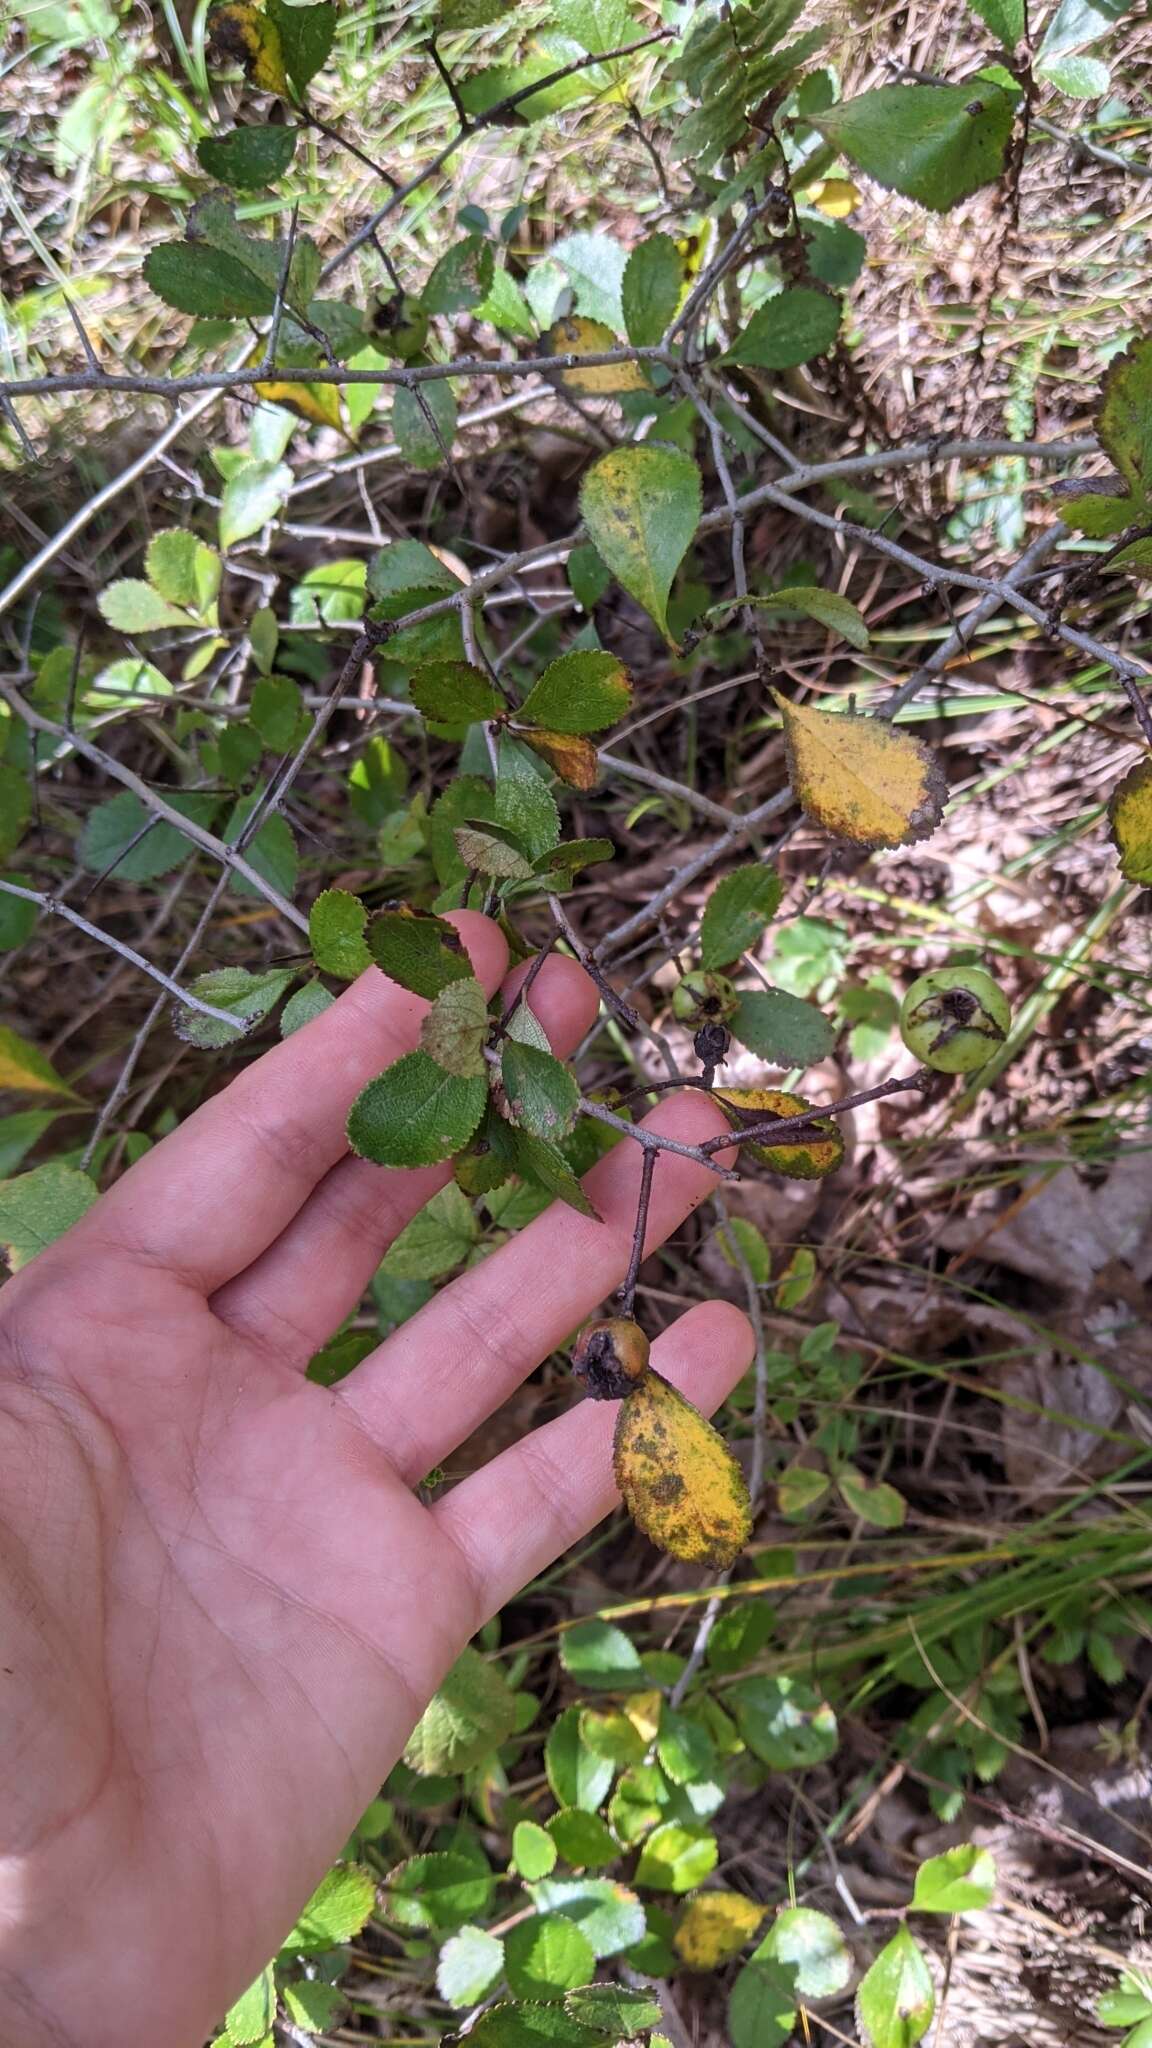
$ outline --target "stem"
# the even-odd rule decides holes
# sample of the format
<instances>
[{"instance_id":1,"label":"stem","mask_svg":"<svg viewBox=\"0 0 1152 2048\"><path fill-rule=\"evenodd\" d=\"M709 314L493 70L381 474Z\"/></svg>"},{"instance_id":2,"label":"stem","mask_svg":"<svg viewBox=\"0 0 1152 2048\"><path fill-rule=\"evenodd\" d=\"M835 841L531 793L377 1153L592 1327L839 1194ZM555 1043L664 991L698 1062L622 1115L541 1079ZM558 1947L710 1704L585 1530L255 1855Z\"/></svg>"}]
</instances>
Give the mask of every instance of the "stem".
<instances>
[{"instance_id":1,"label":"stem","mask_svg":"<svg viewBox=\"0 0 1152 2048\"><path fill-rule=\"evenodd\" d=\"M621 1313L628 1318L633 1314L638 1275L644 1254L644 1247L653 1182L658 1153L655 1148L645 1148L643 1156L636 1219L629 1268L619 1292Z\"/></svg>"}]
</instances>

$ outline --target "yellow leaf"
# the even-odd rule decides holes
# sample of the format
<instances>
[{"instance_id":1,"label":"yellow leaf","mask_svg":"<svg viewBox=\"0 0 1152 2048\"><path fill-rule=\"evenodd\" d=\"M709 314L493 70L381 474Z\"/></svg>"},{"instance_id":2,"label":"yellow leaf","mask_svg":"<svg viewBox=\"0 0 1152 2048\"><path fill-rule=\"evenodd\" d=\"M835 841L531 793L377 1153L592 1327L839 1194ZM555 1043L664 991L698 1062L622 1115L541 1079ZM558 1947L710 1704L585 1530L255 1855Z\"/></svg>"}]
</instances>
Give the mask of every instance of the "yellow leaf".
<instances>
[{"instance_id":1,"label":"yellow leaf","mask_svg":"<svg viewBox=\"0 0 1152 2048\"><path fill-rule=\"evenodd\" d=\"M39 1050L8 1028L0 1028L0 1088L68 1097L75 1094Z\"/></svg>"},{"instance_id":2,"label":"yellow leaf","mask_svg":"<svg viewBox=\"0 0 1152 2048\"><path fill-rule=\"evenodd\" d=\"M895 847L930 836L939 823L948 792L944 775L934 755L919 741L880 718L827 712L799 706L772 692L782 717L790 778L798 800L809 817L842 838L866 848Z\"/></svg>"},{"instance_id":3,"label":"yellow leaf","mask_svg":"<svg viewBox=\"0 0 1152 2048\"><path fill-rule=\"evenodd\" d=\"M834 1119L813 1114L812 1130L819 1135L800 1143L782 1136L778 1142L753 1143L745 1148L757 1159L785 1177L799 1179L822 1178L836 1169L844 1157L843 1133ZM801 1096L774 1089L738 1088L717 1090L718 1099L738 1112L731 1120L737 1129L772 1118L785 1118L805 1114L813 1107Z\"/></svg>"},{"instance_id":4,"label":"yellow leaf","mask_svg":"<svg viewBox=\"0 0 1152 2048\"><path fill-rule=\"evenodd\" d=\"M589 355L605 353L620 348L619 338L606 325L580 316L566 315L557 320L542 338L541 353L548 355ZM640 366L633 361L615 364L597 365L584 369L560 368L556 374L567 388L585 395L601 396L650 388Z\"/></svg>"},{"instance_id":5,"label":"yellow leaf","mask_svg":"<svg viewBox=\"0 0 1152 2048\"><path fill-rule=\"evenodd\" d=\"M584 737L540 729L518 728L515 735L549 764L559 777L571 786L584 791L592 789L598 779L599 769L597 750L590 740Z\"/></svg>"},{"instance_id":6,"label":"yellow leaf","mask_svg":"<svg viewBox=\"0 0 1152 2048\"><path fill-rule=\"evenodd\" d=\"M623 1703L623 1712L646 1744L655 1740L659 1729L663 1707L663 1696L659 1690L655 1689L630 1696Z\"/></svg>"},{"instance_id":7,"label":"yellow leaf","mask_svg":"<svg viewBox=\"0 0 1152 2048\"><path fill-rule=\"evenodd\" d=\"M752 1530L748 1489L737 1461L713 1426L661 1376L651 1369L641 1384L622 1401L615 1431L614 1466L616 1480L632 1517L653 1542L678 1558L723 1569L733 1563Z\"/></svg>"},{"instance_id":8,"label":"yellow leaf","mask_svg":"<svg viewBox=\"0 0 1152 2048\"><path fill-rule=\"evenodd\" d=\"M332 385L308 385L273 381L259 383L254 388L257 395L267 402L278 405L309 422L342 430L342 420L339 387Z\"/></svg>"},{"instance_id":9,"label":"yellow leaf","mask_svg":"<svg viewBox=\"0 0 1152 2048\"><path fill-rule=\"evenodd\" d=\"M1119 854L1122 875L1133 882L1146 883L1152 881L1152 761L1142 760L1124 777L1114 792L1109 809L1112 838Z\"/></svg>"},{"instance_id":10,"label":"yellow leaf","mask_svg":"<svg viewBox=\"0 0 1152 2048\"><path fill-rule=\"evenodd\" d=\"M845 218L855 210L861 200L858 188L849 180L841 178L830 178L820 182L805 195L820 212L833 219Z\"/></svg>"},{"instance_id":11,"label":"yellow leaf","mask_svg":"<svg viewBox=\"0 0 1152 2048\"><path fill-rule=\"evenodd\" d=\"M674 1935L674 1946L688 1969L713 1970L732 1960L756 1931L764 1917L767 1908L736 1892L717 1890L698 1893L690 1902Z\"/></svg>"},{"instance_id":12,"label":"yellow leaf","mask_svg":"<svg viewBox=\"0 0 1152 2048\"><path fill-rule=\"evenodd\" d=\"M289 86L279 31L271 20L247 0L228 0L228 4L213 9L208 21L208 53L215 61L232 60L242 66L251 84L259 90L289 98Z\"/></svg>"}]
</instances>

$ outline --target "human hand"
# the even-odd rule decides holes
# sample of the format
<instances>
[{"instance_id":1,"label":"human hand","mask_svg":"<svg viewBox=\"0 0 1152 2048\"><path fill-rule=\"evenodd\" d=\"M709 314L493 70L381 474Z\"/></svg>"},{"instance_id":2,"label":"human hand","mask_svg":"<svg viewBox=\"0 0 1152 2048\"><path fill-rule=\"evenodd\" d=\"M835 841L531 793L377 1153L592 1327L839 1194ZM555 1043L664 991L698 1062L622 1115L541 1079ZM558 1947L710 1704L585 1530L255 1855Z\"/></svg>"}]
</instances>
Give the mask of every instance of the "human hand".
<instances>
[{"instance_id":1,"label":"human hand","mask_svg":"<svg viewBox=\"0 0 1152 2048\"><path fill-rule=\"evenodd\" d=\"M306 1380L306 1364L357 1304L390 1241L450 1175L447 1167L388 1172L348 1155L343 1126L350 1101L369 1078L416 1041L424 1005L371 969L327 1012L260 1059L126 1174L77 1226L5 1286L0 1301L0 1747L9 1775L0 1828L0 2041L17 2048L194 2048L277 1947L386 1774L447 1667L488 1616L615 1505L610 1446L614 1410L586 1402L537 1430L427 1508L412 1491L624 1277L635 1218L641 1148L624 1142L588 1178L603 1224L558 1205L445 1289L332 1390ZM735 1308L720 1302L689 1311L654 1347L654 1363L705 1409L716 1405L750 1360L749 1326ZM595 1016L596 990L574 961L550 959L529 999L559 1053L570 1053ZM655 1184L647 1242L663 1240L714 1184L704 1167L666 1151ZM500 985L508 959L498 927L472 912L455 920L487 992ZM698 1092L663 1102L651 1123L693 1143L726 1128Z\"/></svg>"}]
</instances>

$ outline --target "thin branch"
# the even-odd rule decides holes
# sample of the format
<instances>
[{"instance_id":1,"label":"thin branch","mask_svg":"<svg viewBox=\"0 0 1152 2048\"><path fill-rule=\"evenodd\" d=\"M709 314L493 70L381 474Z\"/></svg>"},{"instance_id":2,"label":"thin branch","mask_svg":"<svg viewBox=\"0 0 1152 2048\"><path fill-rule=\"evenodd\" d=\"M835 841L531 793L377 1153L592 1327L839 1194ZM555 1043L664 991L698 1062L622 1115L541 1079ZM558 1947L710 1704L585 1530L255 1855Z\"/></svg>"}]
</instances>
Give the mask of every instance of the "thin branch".
<instances>
[{"instance_id":1,"label":"thin branch","mask_svg":"<svg viewBox=\"0 0 1152 2048\"><path fill-rule=\"evenodd\" d=\"M215 1021L226 1023L235 1030L244 1028L235 1013L218 1008L201 1000L153 965L126 943L92 923L65 903L43 892L0 879L0 889L3 893L37 905L46 913L63 919L156 981L168 994L190 1009Z\"/></svg>"},{"instance_id":2,"label":"thin branch","mask_svg":"<svg viewBox=\"0 0 1152 2048\"><path fill-rule=\"evenodd\" d=\"M647 1148L643 1155L635 1225L628 1270L619 1292L620 1312L626 1318L633 1314L638 1276L643 1261L645 1241L654 1175L659 1152L654 1148Z\"/></svg>"},{"instance_id":3,"label":"thin branch","mask_svg":"<svg viewBox=\"0 0 1152 2048\"><path fill-rule=\"evenodd\" d=\"M32 731L47 733L65 742L76 752L133 792L145 807L227 868L245 879L268 902L299 931L308 932L308 920L246 860L241 852L175 809L136 774L79 732L70 730L31 708L16 689L0 682L0 696Z\"/></svg>"}]
</instances>

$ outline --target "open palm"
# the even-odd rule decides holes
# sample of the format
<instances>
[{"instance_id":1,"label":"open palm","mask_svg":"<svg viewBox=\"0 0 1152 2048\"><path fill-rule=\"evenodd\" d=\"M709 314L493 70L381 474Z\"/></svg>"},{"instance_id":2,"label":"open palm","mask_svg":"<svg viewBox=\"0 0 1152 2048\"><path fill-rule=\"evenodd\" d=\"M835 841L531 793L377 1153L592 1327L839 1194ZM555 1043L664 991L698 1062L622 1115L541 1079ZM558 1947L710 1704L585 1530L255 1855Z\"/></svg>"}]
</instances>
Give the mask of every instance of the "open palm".
<instances>
[{"instance_id":1,"label":"open palm","mask_svg":"<svg viewBox=\"0 0 1152 2048\"><path fill-rule=\"evenodd\" d=\"M344 1117L360 1086L415 1041L425 1006L370 969L331 1009L258 1061L129 1172L80 1224L4 1288L0 1301L0 1740L8 1780L0 1814L0 2041L18 2048L193 2048L272 1953L393 1763L432 1691L469 1636L519 1587L612 1507L611 1412L586 1403L541 1428L427 1509L412 1491L622 1279L633 1229L640 1148L624 1144L589 1177L603 1225L556 1207L445 1290L333 1390L306 1380L305 1365L357 1304L388 1243L449 1176L446 1168L386 1172L347 1155ZM718 1303L692 1311L659 1343L656 1363L704 1406L715 1405L748 1362L749 1332L737 1310ZM576 964L556 957L534 981L531 1002L559 1052L571 1050L593 1018L596 992ZM665 1237L714 1183L704 1168L665 1152L655 1184L649 1242ZM465 912L457 920L479 977L492 992L506 971L504 940L489 921ZM710 1103L693 1094L662 1106L659 1126L693 1141L724 1128Z\"/></svg>"}]
</instances>

